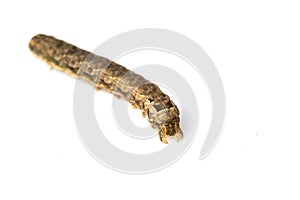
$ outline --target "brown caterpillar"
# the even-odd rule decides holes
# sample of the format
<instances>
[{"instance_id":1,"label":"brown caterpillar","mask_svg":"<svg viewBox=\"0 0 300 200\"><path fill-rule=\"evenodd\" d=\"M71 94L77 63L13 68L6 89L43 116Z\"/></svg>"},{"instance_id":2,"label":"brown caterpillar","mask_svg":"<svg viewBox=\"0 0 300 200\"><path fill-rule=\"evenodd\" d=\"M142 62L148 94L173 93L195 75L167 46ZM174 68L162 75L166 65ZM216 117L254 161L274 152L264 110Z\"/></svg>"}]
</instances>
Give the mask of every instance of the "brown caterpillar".
<instances>
[{"instance_id":1,"label":"brown caterpillar","mask_svg":"<svg viewBox=\"0 0 300 200\"><path fill-rule=\"evenodd\" d=\"M139 108L142 112L143 116L147 118L153 128L158 131L159 138L162 142L168 144L168 139L176 137L178 142L184 137L179 125L180 120L179 115L179 110L169 97L160 90L158 86L145 79L141 76L110 60L79 48L63 41L50 36L40 34L33 37L30 42L29 45L30 50L37 56L47 62L51 67L67 73L77 78L82 79L93 85L98 90L103 89L115 95L116 97L125 99L135 108Z\"/></svg>"}]
</instances>

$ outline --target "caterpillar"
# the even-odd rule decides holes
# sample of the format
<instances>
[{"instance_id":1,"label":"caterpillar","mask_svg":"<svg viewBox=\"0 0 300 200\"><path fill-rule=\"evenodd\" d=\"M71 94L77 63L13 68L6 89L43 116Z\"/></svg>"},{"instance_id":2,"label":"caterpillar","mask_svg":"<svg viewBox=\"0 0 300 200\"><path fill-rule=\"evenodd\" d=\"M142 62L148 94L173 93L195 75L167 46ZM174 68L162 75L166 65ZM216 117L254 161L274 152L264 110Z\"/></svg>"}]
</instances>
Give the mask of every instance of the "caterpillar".
<instances>
[{"instance_id":1,"label":"caterpillar","mask_svg":"<svg viewBox=\"0 0 300 200\"><path fill-rule=\"evenodd\" d=\"M147 118L152 128L158 131L159 140L163 143L168 144L168 141L175 139L179 141L183 139L183 134L180 128L180 122L179 111L177 107L168 95L164 94L157 85L147 80L141 76L114 62L108 59L79 48L62 40L57 39L53 37L42 34L38 34L31 39L29 43L29 48L35 55L48 63L50 67L64 72L76 78L81 79L89 83L97 90L103 89L117 97L127 100L133 107L141 110L143 117Z\"/></svg>"}]
</instances>

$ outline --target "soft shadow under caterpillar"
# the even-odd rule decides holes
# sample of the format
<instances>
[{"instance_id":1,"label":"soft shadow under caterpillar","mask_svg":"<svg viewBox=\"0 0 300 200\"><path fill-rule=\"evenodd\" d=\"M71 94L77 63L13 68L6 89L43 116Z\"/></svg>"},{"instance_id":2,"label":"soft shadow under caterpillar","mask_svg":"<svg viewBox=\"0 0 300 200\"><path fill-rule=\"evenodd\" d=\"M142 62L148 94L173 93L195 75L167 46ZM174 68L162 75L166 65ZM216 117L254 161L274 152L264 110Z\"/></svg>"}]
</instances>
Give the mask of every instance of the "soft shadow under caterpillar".
<instances>
[{"instance_id":1,"label":"soft shadow under caterpillar","mask_svg":"<svg viewBox=\"0 0 300 200\"><path fill-rule=\"evenodd\" d=\"M170 98L160 90L158 86L145 79L141 76L110 60L79 48L63 41L50 36L40 34L33 37L30 42L29 45L30 50L37 56L45 61L52 67L65 72L77 78L82 79L93 85L97 89L103 89L111 93L120 98L126 99L133 107L138 108L142 111L143 116L147 118L153 128L158 131L159 138L164 143L168 143L168 139L176 137L179 142L183 137L183 135L179 125L180 120L179 115L179 110Z\"/></svg>"}]
</instances>

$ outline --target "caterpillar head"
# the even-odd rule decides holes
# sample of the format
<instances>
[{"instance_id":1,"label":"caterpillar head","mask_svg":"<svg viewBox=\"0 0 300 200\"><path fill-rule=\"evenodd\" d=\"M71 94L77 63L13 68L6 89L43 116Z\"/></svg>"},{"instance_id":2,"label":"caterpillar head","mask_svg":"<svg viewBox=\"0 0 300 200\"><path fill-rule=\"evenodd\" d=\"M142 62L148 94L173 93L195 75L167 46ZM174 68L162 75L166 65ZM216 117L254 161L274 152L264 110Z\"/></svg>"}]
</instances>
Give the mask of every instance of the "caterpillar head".
<instances>
[{"instance_id":1,"label":"caterpillar head","mask_svg":"<svg viewBox=\"0 0 300 200\"><path fill-rule=\"evenodd\" d=\"M160 139L163 143L167 144L176 139L179 141L183 139L183 134L180 128L179 124L180 120L179 115L179 111L175 104L170 100L168 96L164 96L168 99L167 100L163 102L161 101L149 103L148 110L148 119L154 129L158 130L158 134Z\"/></svg>"},{"instance_id":2,"label":"caterpillar head","mask_svg":"<svg viewBox=\"0 0 300 200\"><path fill-rule=\"evenodd\" d=\"M180 128L179 127L179 122L167 122L166 121L159 132L159 136L161 141L166 144L167 144L175 139L178 141L176 142L178 142L183 139L183 134Z\"/></svg>"},{"instance_id":3,"label":"caterpillar head","mask_svg":"<svg viewBox=\"0 0 300 200\"><path fill-rule=\"evenodd\" d=\"M177 142L178 142L183 139L183 134L180 128L179 123L180 121L179 116L179 112L177 108L178 107L170 107L172 108L164 109L161 113L160 117L162 124L161 122L159 133L159 137L161 141L162 142L166 144L167 144L175 140L176 138Z\"/></svg>"}]
</instances>

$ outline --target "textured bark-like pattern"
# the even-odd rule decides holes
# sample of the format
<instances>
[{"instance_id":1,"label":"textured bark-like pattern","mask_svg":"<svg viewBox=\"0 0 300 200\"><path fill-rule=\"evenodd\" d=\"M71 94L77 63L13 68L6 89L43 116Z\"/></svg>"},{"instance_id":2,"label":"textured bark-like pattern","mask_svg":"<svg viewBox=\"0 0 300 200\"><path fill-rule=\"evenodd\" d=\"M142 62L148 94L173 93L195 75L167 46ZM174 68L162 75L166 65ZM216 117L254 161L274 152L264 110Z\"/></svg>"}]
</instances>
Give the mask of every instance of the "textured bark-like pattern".
<instances>
[{"instance_id":1,"label":"textured bark-like pattern","mask_svg":"<svg viewBox=\"0 0 300 200\"><path fill-rule=\"evenodd\" d=\"M79 48L63 41L50 36L39 34L32 38L29 44L29 47L34 54L48 63L51 67L65 72L73 76L84 80L91 84L97 89L103 89L113 94L119 98L123 98L132 104L133 107L141 109L143 116L147 118L153 128L158 131L160 140L164 143L168 143L168 138L176 136L178 142L184 137L179 126L179 110L169 97L160 90L158 86L145 79L141 76L110 60Z\"/></svg>"}]
</instances>

